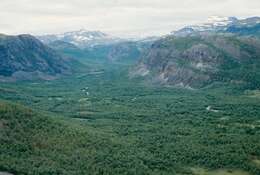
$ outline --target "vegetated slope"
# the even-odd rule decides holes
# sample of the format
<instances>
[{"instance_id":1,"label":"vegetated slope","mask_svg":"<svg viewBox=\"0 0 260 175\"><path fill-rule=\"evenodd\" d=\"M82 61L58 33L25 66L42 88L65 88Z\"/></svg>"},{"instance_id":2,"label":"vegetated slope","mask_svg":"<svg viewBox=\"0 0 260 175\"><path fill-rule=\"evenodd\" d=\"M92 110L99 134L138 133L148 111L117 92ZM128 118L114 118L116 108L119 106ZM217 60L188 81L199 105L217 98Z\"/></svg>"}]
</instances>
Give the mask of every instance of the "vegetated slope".
<instances>
[{"instance_id":1,"label":"vegetated slope","mask_svg":"<svg viewBox=\"0 0 260 175\"><path fill-rule=\"evenodd\" d=\"M30 35L22 35L14 36L0 35L0 79L4 81L20 80L27 79L52 79L61 75L72 74L73 70L71 66L76 61L69 59L63 57L55 51L46 46L34 37Z\"/></svg>"},{"instance_id":2,"label":"vegetated slope","mask_svg":"<svg viewBox=\"0 0 260 175\"><path fill-rule=\"evenodd\" d=\"M84 51L88 58L101 59L106 60L109 62L115 63L117 62L119 63L136 62L138 58L139 58L143 48L142 46L138 45L138 43L134 42L121 42L121 43L106 45L100 45L95 47L89 48L85 48Z\"/></svg>"},{"instance_id":3,"label":"vegetated slope","mask_svg":"<svg viewBox=\"0 0 260 175\"><path fill-rule=\"evenodd\" d=\"M190 167L196 167L214 170L222 169L230 171L238 169L248 172L252 175L259 174L260 168L254 162L260 159L260 146L259 137L260 129L259 122L260 110L258 92L250 92L244 95L233 93L233 89L224 87L214 90L192 91L184 89L162 88L153 88L139 84L134 81L126 82L107 73L102 75L96 75L60 80L55 80L51 82L38 84L26 82L17 86L13 83L1 85L1 98L17 101L34 107L42 111L46 110L54 112L50 115L61 114L75 119L56 118L45 116L20 106L4 104L0 106L0 119L1 123L0 142L0 171L12 172L16 174L68 174L72 175L87 174L181 174L192 174ZM80 90L84 88L89 94ZM105 76L105 80L99 78Z\"/></svg>"},{"instance_id":4,"label":"vegetated slope","mask_svg":"<svg viewBox=\"0 0 260 175\"><path fill-rule=\"evenodd\" d=\"M55 50L59 51L65 54L69 54L68 55L72 54L76 52L80 52L81 50L80 48L75 45L68 42L66 42L59 40L55 40L57 41L54 41L48 44L48 46Z\"/></svg>"},{"instance_id":5,"label":"vegetated slope","mask_svg":"<svg viewBox=\"0 0 260 175\"><path fill-rule=\"evenodd\" d=\"M28 174L62 174L66 175L107 174L122 174L123 169L131 166L129 162L125 162L125 156L121 144L117 142L113 136L100 132L96 129L84 126L75 121L72 123L58 118L50 117L35 112L28 108L19 105L15 105L8 103L0 102L0 156L0 171L12 173L17 175ZM122 166L122 170L117 168L123 161L126 164ZM114 148L122 149L114 152Z\"/></svg>"},{"instance_id":6,"label":"vegetated slope","mask_svg":"<svg viewBox=\"0 0 260 175\"><path fill-rule=\"evenodd\" d=\"M223 34L209 33L207 34L200 34L181 37L175 36L169 36L154 43L150 49L143 55L141 60L135 69L133 70L132 75L139 75L146 76L150 75L154 81L164 84L196 88L204 86L214 82L222 82L239 83L254 88L260 88L260 40L253 37L241 37L231 34Z\"/></svg>"},{"instance_id":7,"label":"vegetated slope","mask_svg":"<svg viewBox=\"0 0 260 175\"><path fill-rule=\"evenodd\" d=\"M78 61L82 61L85 62L85 61L88 57L88 56L84 51L83 49L71 43L62 41L61 40L58 40L48 43L48 46L60 54L65 57L72 58L73 58Z\"/></svg>"},{"instance_id":8,"label":"vegetated slope","mask_svg":"<svg viewBox=\"0 0 260 175\"><path fill-rule=\"evenodd\" d=\"M62 54L66 56L72 57L80 60L84 62L84 61L88 60L111 63L136 63L140 56L143 51L150 46L150 43L128 42L113 43L113 44L98 45L91 47L80 48L73 44L62 41L56 41L49 43L48 46Z\"/></svg>"},{"instance_id":9,"label":"vegetated slope","mask_svg":"<svg viewBox=\"0 0 260 175\"><path fill-rule=\"evenodd\" d=\"M96 31L89 31L82 29L83 30L63 33L65 34L51 35L37 36L37 38L50 47L59 52L67 56L79 59L83 61L90 61L112 63L124 63L131 64L137 60L145 48L146 49L156 40L160 38L158 37L137 38L135 39L131 38L127 39L116 37L111 36L102 32Z\"/></svg>"}]
</instances>

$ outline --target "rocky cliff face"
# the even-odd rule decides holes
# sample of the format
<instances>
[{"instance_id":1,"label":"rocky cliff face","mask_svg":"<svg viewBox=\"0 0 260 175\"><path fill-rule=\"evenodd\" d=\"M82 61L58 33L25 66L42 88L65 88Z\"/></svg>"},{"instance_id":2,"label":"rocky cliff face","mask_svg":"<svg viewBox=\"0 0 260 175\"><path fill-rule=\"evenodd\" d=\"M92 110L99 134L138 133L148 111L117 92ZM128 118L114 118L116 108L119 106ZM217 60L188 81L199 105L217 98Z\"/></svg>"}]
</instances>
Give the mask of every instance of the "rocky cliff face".
<instances>
[{"instance_id":1,"label":"rocky cliff face","mask_svg":"<svg viewBox=\"0 0 260 175\"><path fill-rule=\"evenodd\" d=\"M72 70L69 64L71 60L66 59L61 56L53 50L43 44L37 39L30 35L9 36L5 35L0 35L0 79L8 81L9 80L32 79L40 78L43 79L52 79L58 76L66 74L71 74Z\"/></svg>"},{"instance_id":2,"label":"rocky cliff face","mask_svg":"<svg viewBox=\"0 0 260 175\"><path fill-rule=\"evenodd\" d=\"M162 84L172 85L185 87L198 88L217 81L249 83L253 86L259 86L260 70L260 40L250 37L240 37L230 34L205 34L201 35L180 37L174 36L170 36L155 42L149 50L143 55L141 60L133 71L131 72L131 76L143 76L150 77L154 82L158 82Z\"/></svg>"}]
</instances>

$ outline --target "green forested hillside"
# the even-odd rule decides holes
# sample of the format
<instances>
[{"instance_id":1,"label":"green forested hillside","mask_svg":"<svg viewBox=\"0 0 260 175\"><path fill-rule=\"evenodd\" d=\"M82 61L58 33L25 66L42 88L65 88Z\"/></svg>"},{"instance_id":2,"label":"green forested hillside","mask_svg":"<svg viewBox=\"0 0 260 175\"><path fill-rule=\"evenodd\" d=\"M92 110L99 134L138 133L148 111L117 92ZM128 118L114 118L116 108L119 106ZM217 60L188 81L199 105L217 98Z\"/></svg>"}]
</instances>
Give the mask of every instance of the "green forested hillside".
<instances>
[{"instance_id":1,"label":"green forested hillside","mask_svg":"<svg viewBox=\"0 0 260 175\"><path fill-rule=\"evenodd\" d=\"M0 107L1 144L0 165L0 170L16 174L105 174L120 174L126 170L126 167L131 167L130 162L125 156L126 148L129 144L120 141L112 135L101 132L97 129L88 126L84 126L78 122L74 121L66 121L37 113L28 108L17 105L1 102ZM117 165L118 161L126 162L124 166Z\"/></svg>"}]
</instances>

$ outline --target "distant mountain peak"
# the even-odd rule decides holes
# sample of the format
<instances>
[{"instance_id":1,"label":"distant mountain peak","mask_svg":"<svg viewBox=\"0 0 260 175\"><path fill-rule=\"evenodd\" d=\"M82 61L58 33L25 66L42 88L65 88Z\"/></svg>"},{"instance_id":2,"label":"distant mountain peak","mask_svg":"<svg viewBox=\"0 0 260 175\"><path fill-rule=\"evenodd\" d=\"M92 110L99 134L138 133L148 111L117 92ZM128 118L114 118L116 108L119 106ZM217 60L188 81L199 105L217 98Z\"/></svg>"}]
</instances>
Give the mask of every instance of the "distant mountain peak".
<instances>
[{"instance_id":1,"label":"distant mountain peak","mask_svg":"<svg viewBox=\"0 0 260 175\"><path fill-rule=\"evenodd\" d=\"M74 31L66 32L60 35L93 35L101 37L109 36L109 35L100 31L93 31L87 30L83 28L82 29Z\"/></svg>"},{"instance_id":2,"label":"distant mountain peak","mask_svg":"<svg viewBox=\"0 0 260 175\"><path fill-rule=\"evenodd\" d=\"M230 17L214 16L210 16L206 21L195 25L189 25L179 30L175 31L172 32L173 35L178 36L183 36L190 35L195 33L206 32L212 32L224 31L224 32L231 26L253 26L260 23L260 17L254 17L243 19L239 19L235 17Z\"/></svg>"},{"instance_id":3,"label":"distant mountain peak","mask_svg":"<svg viewBox=\"0 0 260 175\"><path fill-rule=\"evenodd\" d=\"M210 16L207 20L207 21L200 24L189 26L187 27L191 28L196 31L209 31L214 30L219 27L223 27L228 26L228 25L238 21L239 20L235 17L228 17L214 16Z\"/></svg>"},{"instance_id":4,"label":"distant mountain peak","mask_svg":"<svg viewBox=\"0 0 260 175\"><path fill-rule=\"evenodd\" d=\"M214 15L209 17L208 16L207 23L209 23L217 25L226 25L230 23L234 22L238 20L236 17L230 17L218 16Z\"/></svg>"},{"instance_id":5,"label":"distant mountain peak","mask_svg":"<svg viewBox=\"0 0 260 175\"><path fill-rule=\"evenodd\" d=\"M48 35L38 36L38 40L39 39L43 42L48 44L49 43L59 40L73 44L79 47L86 47L98 45L103 44L117 43L117 42L121 41L121 39L108 34L104 33L100 31L90 31L85 29L81 29L79 30L67 32L60 34L55 35L55 34L52 35Z\"/></svg>"}]
</instances>

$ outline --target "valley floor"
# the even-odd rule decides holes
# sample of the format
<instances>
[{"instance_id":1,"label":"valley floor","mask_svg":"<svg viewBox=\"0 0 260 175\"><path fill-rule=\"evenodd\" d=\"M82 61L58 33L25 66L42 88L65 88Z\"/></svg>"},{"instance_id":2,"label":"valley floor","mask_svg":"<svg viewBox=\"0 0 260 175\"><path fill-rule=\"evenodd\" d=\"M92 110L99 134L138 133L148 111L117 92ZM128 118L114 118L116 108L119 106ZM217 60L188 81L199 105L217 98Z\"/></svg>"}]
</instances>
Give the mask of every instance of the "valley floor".
<instances>
[{"instance_id":1,"label":"valley floor","mask_svg":"<svg viewBox=\"0 0 260 175\"><path fill-rule=\"evenodd\" d=\"M100 71L90 72L53 81L25 82L0 84L0 142L0 171L16 174L73 174L77 175L84 174L170 174L189 175L260 175L260 104L259 91L252 91L221 84L199 90L190 90L167 87L157 87L146 84L138 80L129 80L125 71L119 70L104 69Z\"/></svg>"}]
</instances>

